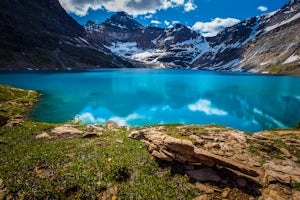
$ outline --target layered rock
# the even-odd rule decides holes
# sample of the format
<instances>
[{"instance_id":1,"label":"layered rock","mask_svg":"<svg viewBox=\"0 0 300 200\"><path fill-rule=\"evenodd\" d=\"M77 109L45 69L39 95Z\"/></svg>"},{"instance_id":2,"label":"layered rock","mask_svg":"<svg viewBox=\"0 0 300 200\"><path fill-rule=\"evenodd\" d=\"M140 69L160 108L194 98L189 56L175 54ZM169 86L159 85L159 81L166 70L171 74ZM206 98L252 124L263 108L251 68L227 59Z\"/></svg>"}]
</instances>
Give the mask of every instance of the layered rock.
<instances>
[{"instance_id":1,"label":"layered rock","mask_svg":"<svg viewBox=\"0 0 300 200\"><path fill-rule=\"evenodd\" d=\"M300 130L288 130L266 131L250 135L243 132L228 128L213 126L182 125L177 126L175 125L171 127L163 126L159 126L132 131L128 137L142 141L153 156L169 163L180 162L185 173L193 179L197 181L199 190L203 190L205 194L198 198L213 199L215 194L214 190L219 190L208 185L201 184L213 182L218 185L226 185L243 191L248 194L256 196L260 199L298 199L300 192L293 188L297 186L300 182L300 167L299 163L300 141ZM224 198L234 195L235 191L229 188L219 191Z\"/></svg>"},{"instance_id":2,"label":"layered rock","mask_svg":"<svg viewBox=\"0 0 300 200\"><path fill-rule=\"evenodd\" d=\"M169 161L175 160L184 163L198 163L203 164L207 166L211 166L218 165L230 168L241 172L248 175L255 176L260 175L256 171L248 167L236 162L212 153L201 148L197 148L191 141L182 139L178 139L167 135L161 132L150 130L139 130L131 133L129 137L135 139L141 140L147 145L148 149L152 155L162 160Z\"/></svg>"}]
</instances>

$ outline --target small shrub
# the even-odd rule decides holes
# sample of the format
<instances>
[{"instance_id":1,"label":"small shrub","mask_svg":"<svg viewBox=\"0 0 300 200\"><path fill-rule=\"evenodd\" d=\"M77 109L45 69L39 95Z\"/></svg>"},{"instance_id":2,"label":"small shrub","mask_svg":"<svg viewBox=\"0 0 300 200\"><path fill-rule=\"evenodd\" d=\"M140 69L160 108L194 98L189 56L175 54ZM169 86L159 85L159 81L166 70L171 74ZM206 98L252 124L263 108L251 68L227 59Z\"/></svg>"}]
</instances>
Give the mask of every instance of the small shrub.
<instances>
[{"instance_id":1,"label":"small shrub","mask_svg":"<svg viewBox=\"0 0 300 200\"><path fill-rule=\"evenodd\" d=\"M298 191L300 191L300 183L296 183L298 182L294 183L293 184L293 188Z\"/></svg>"}]
</instances>

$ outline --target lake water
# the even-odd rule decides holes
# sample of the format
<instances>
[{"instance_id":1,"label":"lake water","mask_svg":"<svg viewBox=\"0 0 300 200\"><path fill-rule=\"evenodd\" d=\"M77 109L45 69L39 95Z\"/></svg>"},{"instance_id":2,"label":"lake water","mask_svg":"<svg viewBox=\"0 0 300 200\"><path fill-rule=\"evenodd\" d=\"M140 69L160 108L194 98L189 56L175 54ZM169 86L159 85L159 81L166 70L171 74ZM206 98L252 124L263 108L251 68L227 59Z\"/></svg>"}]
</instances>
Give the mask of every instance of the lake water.
<instances>
[{"instance_id":1,"label":"lake water","mask_svg":"<svg viewBox=\"0 0 300 200\"><path fill-rule=\"evenodd\" d=\"M109 120L113 120L122 125L129 125L133 126L157 124L182 123L189 124L219 124L247 131L256 131L273 128L294 127L300 119L300 77L256 75L251 74L179 70L127 69L104 69L91 71L73 72L36 72L0 73L0 83L22 88L37 90L43 94L40 102L32 112L32 118L37 121L54 122L63 122L76 119L84 123L96 123L103 124Z\"/></svg>"}]
</instances>

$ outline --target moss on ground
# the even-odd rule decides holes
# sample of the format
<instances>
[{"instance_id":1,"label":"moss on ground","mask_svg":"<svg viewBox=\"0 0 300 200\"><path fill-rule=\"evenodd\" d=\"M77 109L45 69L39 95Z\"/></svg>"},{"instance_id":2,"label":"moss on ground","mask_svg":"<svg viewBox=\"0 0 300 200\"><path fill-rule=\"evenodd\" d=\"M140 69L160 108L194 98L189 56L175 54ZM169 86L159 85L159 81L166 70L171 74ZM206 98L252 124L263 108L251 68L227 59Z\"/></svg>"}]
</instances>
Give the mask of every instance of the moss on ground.
<instances>
[{"instance_id":1,"label":"moss on ground","mask_svg":"<svg viewBox=\"0 0 300 200\"><path fill-rule=\"evenodd\" d=\"M6 116L12 117L16 115L24 115L30 108L32 106L37 102L37 98L39 95L36 91L19 89L4 85L0 85L0 114L2 114Z\"/></svg>"},{"instance_id":2,"label":"moss on ground","mask_svg":"<svg viewBox=\"0 0 300 200\"><path fill-rule=\"evenodd\" d=\"M9 128L0 128L0 153L1 151L0 177L4 182L7 193L17 198L23 197L26 199L43 199L52 198L56 199L73 198L71 199L84 198L92 199L100 197L104 191L110 187L117 186L119 199L191 199L197 195L190 186L187 177L181 175L171 176L170 168L160 168L155 159L150 155L141 142L134 140L128 138L128 133L125 129L117 131L106 131L101 137L88 139L80 138L68 140L53 140L47 139L39 140L35 139L35 135L43 131L47 131L55 125L42 123L26 122L21 126ZM127 173L122 175L122 171Z\"/></svg>"}]
</instances>

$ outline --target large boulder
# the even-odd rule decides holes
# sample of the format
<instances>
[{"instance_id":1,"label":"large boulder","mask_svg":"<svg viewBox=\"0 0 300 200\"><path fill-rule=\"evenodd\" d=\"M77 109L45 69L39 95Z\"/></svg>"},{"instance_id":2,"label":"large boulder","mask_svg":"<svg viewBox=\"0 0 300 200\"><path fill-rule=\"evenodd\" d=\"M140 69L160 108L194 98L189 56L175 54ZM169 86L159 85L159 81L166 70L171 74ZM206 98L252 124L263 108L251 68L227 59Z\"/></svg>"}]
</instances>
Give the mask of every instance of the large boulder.
<instances>
[{"instance_id":1,"label":"large boulder","mask_svg":"<svg viewBox=\"0 0 300 200\"><path fill-rule=\"evenodd\" d=\"M81 131L71 125L65 124L64 125L57 127L56 127L50 132L55 135L69 134L74 135L83 134L83 131Z\"/></svg>"},{"instance_id":2,"label":"large boulder","mask_svg":"<svg viewBox=\"0 0 300 200\"><path fill-rule=\"evenodd\" d=\"M150 153L154 156L162 160L167 161L178 161L182 163L198 163L203 164L207 166L212 166L217 165L229 168L243 173L251 176L256 177L260 174L255 170L245 165L226 158L212 153L208 151L201 148L196 147L190 140L182 139L175 138L164 133L156 130L148 129L143 129L145 130L134 131L128 136L131 138L140 140L145 143Z\"/></svg>"}]
</instances>

